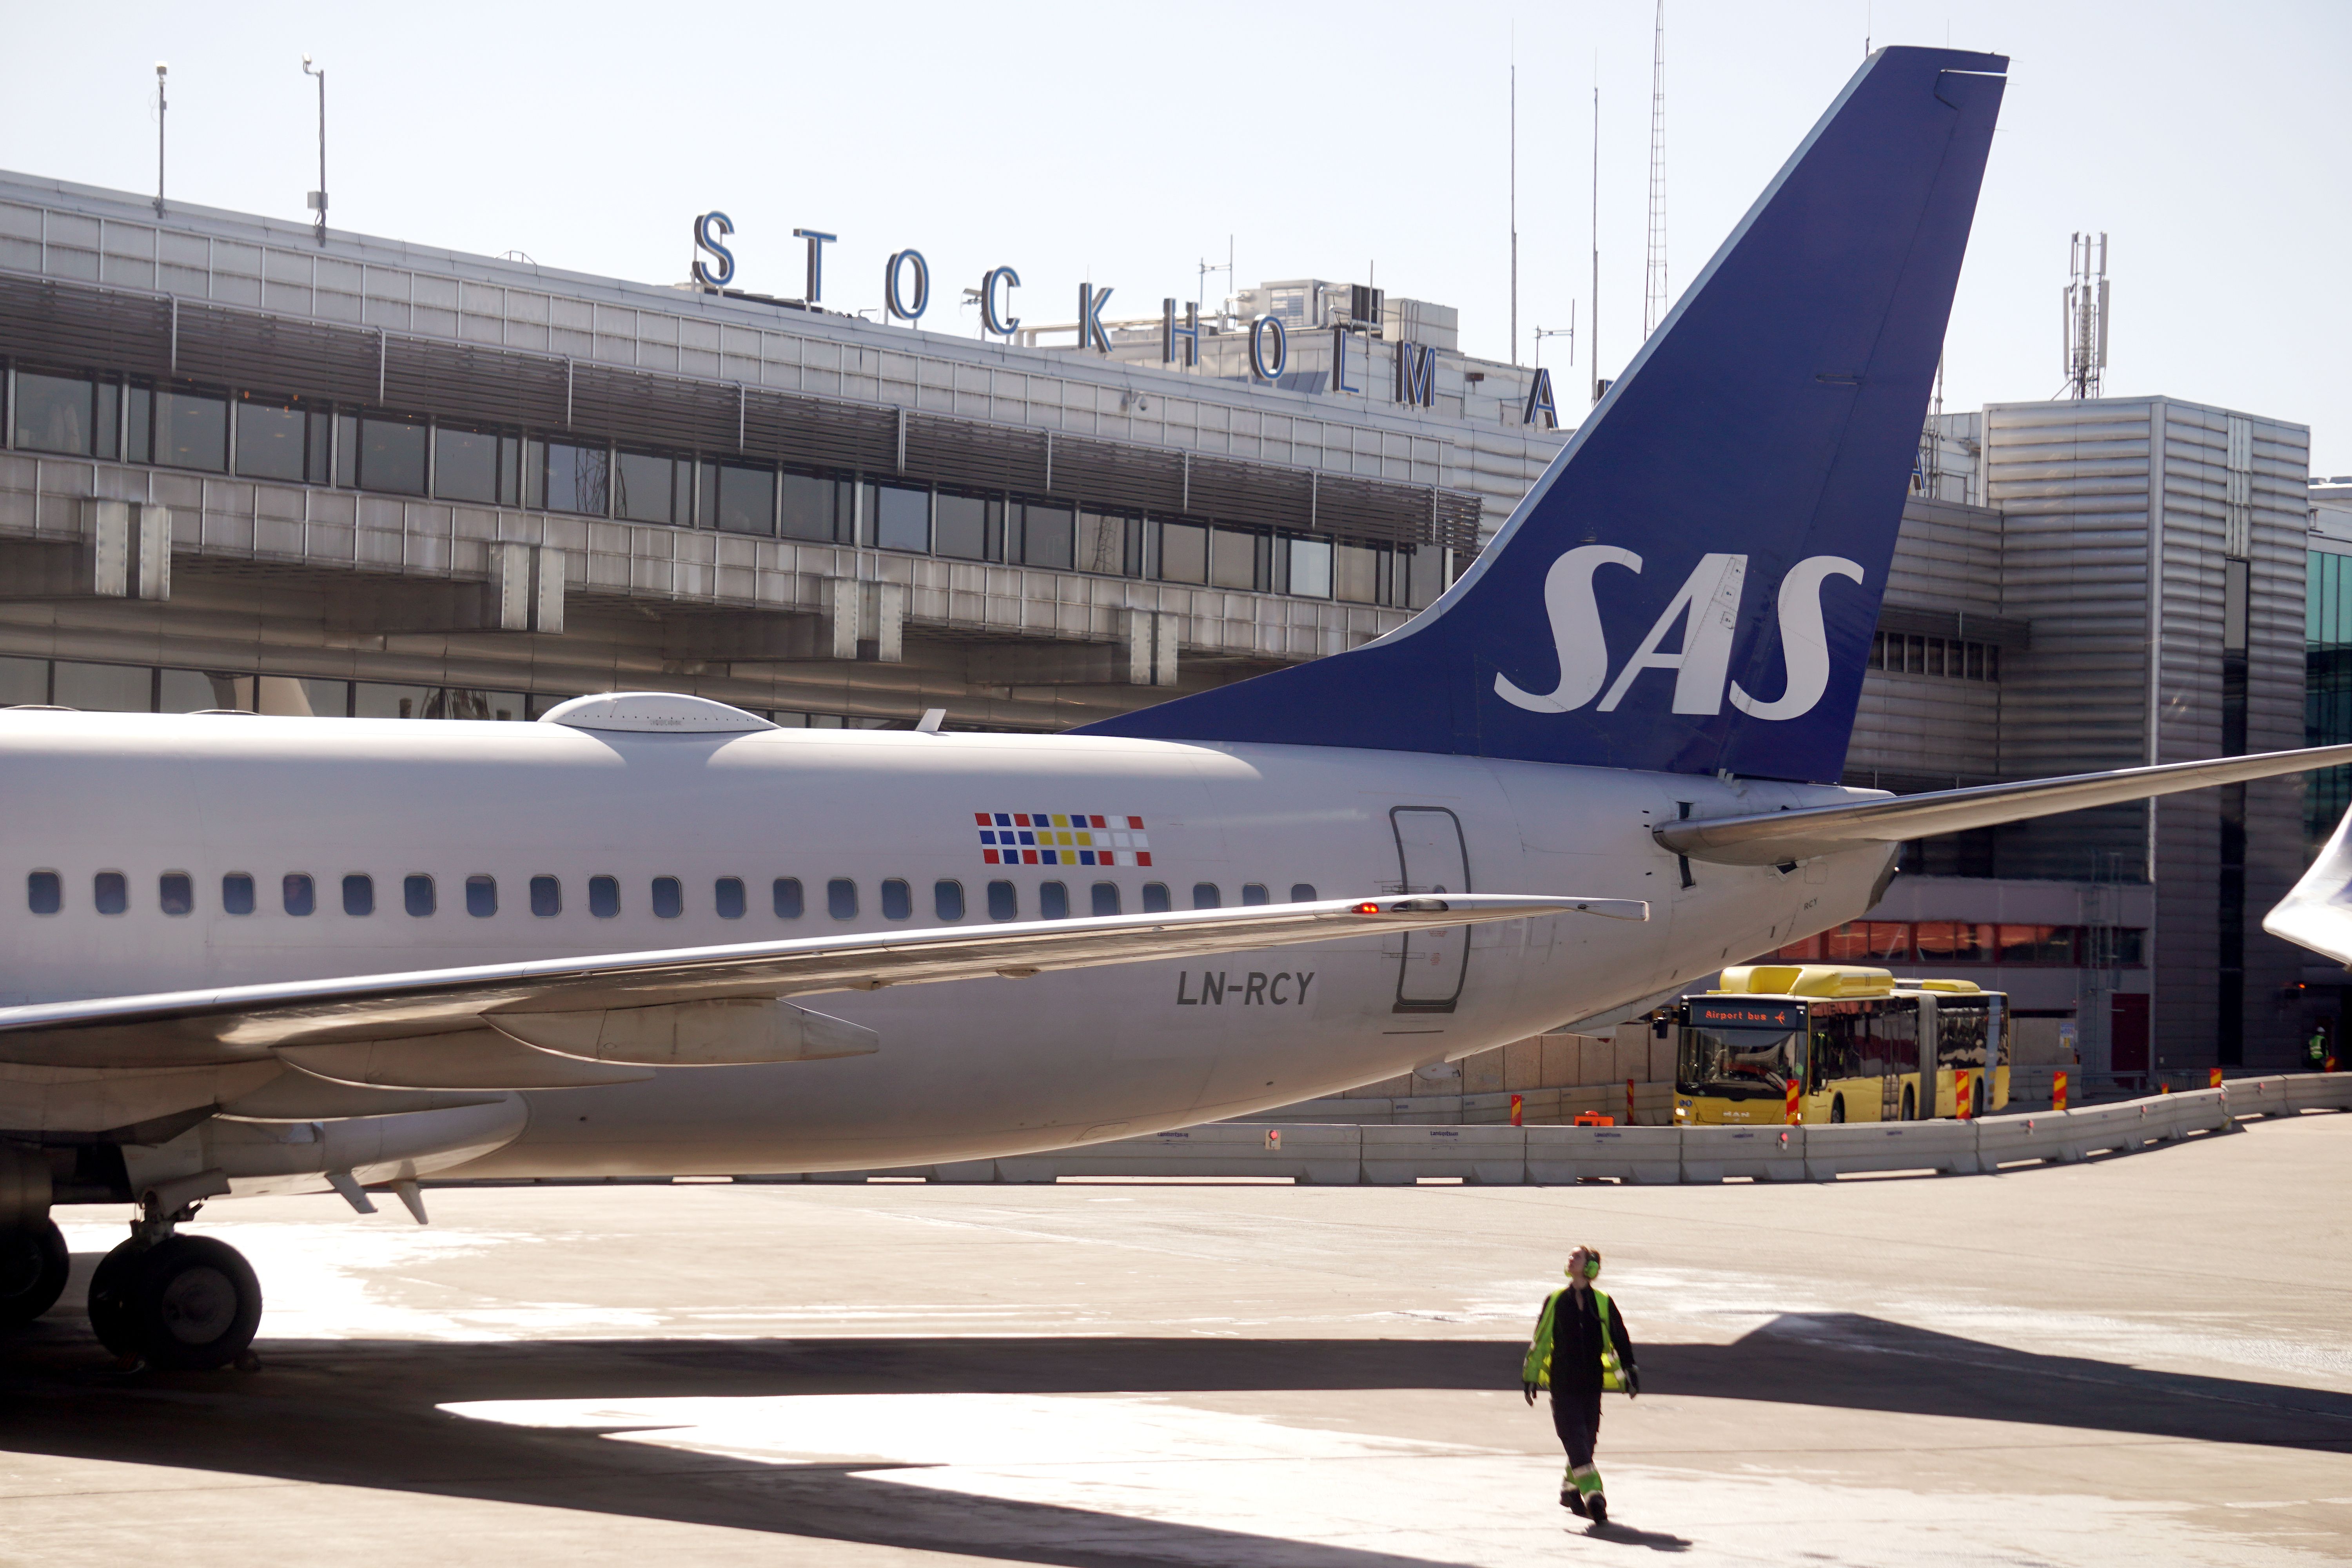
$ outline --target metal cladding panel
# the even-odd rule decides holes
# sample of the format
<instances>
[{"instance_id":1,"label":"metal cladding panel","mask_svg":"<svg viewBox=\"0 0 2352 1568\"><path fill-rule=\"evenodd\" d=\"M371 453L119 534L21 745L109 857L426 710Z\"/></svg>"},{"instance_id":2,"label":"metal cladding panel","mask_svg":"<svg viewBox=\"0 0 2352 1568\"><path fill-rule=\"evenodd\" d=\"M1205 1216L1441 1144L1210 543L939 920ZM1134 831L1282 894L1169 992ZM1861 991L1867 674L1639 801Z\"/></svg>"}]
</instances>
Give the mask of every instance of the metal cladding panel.
<instances>
[{"instance_id":1,"label":"metal cladding panel","mask_svg":"<svg viewBox=\"0 0 2352 1568\"><path fill-rule=\"evenodd\" d=\"M1185 740L1315 743L1820 781L1838 778L2003 84L2001 58L1935 49L1887 49L1873 55L1465 577L1404 631L1372 647L1111 721L1093 732Z\"/></svg>"}]
</instances>

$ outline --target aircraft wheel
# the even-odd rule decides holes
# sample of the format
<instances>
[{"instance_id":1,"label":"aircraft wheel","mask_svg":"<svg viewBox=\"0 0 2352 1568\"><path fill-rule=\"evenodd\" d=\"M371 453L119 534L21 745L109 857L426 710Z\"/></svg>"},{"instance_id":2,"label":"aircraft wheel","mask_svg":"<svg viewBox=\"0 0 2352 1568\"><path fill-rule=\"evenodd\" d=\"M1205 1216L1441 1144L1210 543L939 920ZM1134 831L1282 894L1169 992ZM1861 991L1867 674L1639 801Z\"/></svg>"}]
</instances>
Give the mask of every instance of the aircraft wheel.
<instances>
[{"instance_id":1,"label":"aircraft wheel","mask_svg":"<svg viewBox=\"0 0 2352 1568\"><path fill-rule=\"evenodd\" d=\"M1831 1110L1830 1120L1832 1123L1844 1123L1847 1119L1845 1103L1842 1094L1834 1097Z\"/></svg>"},{"instance_id":2,"label":"aircraft wheel","mask_svg":"<svg viewBox=\"0 0 2352 1568\"><path fill-rule=\"evenodd\" d=\"M257 1331L262 1310L261 1290L248 1262L234 1249L214 1238L175 1235L147 1246L134 1240L119 1247L102 1261L91 1285L90 1319L100 1342L120 1357L137 1357L162 1370L205 1370L240 1361Z\"/></svg>"},{"instance_id":3,"label":"aircraft wheel","mask_svg":"<svg viewBox=\"0 0 2352 1568\"><path fill-rule=\"evenodd\" d=\"M68 1247L56 1223L45 1218L37 1226L0 1235L0 1330L12 1330L28 1324L53 1306L64 1289L70 1266Z\"/></svg>"},{"instance_id":4,"label":"aircraft wheel","mask_svg":"<svg viewBox=\"0 0 2352 1568\"><path fill-rule=\"evenodd\" d=\"M1916 1100L1914 1089L1907 1085L1903 1091L1901 1120L1907 1121L1916 1119Z\"/></svg>"}]
</instances>

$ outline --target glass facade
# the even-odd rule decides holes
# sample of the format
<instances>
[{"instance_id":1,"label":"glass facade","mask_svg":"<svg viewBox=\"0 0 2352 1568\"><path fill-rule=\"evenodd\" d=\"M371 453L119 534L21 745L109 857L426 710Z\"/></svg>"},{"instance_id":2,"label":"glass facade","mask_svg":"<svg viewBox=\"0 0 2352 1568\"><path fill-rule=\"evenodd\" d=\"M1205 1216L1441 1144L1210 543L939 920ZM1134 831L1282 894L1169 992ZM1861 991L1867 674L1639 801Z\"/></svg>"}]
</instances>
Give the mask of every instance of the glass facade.
<instances>
[{"instance_id":1,"label":"glass facade","mask_svg":"<svg viewBox=\"0 0 2352 1568\"><path fill-rule=\"evenodd\" d=\"M2306 623L2305 745L2316 746L2352 742L2352 555L2314 552L2307 554ZM2352 802L2352 768L2336 768L2305 774L2306 854L2314 858Z\"/></svg>"},{"instance_id":2,"label":"glass facade","mask_svg":"<svg viewBox=\"0 0 2352 1568\"><path fill-rule=\"evenodd\" d=\"M1349 541L1204 517L1165 517L1088 508L1083 500L930 486L893 477L796 472L781 464L719 454L643 450L599 441L264 394L21 364L11 367L5 428L11 448L130 461L291 484L300 483L835 544L856 544L949 558L1418 609L1434 601L1446 587L1452 558L1440 548ZM1954 644L1953 673L1990 679L1991 650Z\"/></svg>"}]
</instances>

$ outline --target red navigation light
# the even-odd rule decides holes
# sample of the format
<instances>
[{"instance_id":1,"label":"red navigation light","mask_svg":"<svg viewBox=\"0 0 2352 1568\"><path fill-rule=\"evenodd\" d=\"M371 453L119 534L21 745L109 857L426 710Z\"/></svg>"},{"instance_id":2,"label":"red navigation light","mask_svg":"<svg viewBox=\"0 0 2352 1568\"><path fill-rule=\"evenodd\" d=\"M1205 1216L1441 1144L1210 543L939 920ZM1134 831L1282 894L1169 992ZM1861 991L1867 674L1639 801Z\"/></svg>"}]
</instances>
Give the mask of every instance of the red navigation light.
<instances>
[{"instance_id":1,"label":"red navigation light","mask_svg":"<svg viewBox=\"0 0 2352 1568\"><path fill-rule=\"evenodd\" d=\"M1364 915L1376 914L1381 912L1379 905L1375 902L1367 901L1357 904L1352 907L1352 912Z\"/></svg>"}]
</instances>

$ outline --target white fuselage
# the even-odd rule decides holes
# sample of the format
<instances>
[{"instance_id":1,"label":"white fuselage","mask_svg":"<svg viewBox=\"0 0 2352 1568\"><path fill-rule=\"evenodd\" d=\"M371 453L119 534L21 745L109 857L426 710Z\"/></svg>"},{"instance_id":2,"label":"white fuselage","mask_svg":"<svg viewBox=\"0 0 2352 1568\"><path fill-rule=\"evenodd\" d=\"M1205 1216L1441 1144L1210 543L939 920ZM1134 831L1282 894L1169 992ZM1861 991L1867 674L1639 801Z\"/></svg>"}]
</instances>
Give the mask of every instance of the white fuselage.
<instances>
[{"instance_id":1,"label":"white fuselage","mask_svg":"<svg viewBox=\"0 0 2352 1568\"><path fill-rule=\"evenodd\" d=\"M1248 1113L1482 1049L1664 990L1864 912L1891 849L1826 858L1788 870L1681 864L1649 836L1658 821L1845 800L1843 789L1312 746L1201 745L1107 739L793 730L706 736L600 732L557 725L16 712L0 715L0 779L6 789L5 1002L22 1003L990 921L990 883L1010 882L1019 919L1039 919L1048 882L1064 886L1072 915L1094 912L1097 883L1137 913L1156 884L1182 910L1204 885L1223 900L1356 897L1466 879L1465 891L1646 899L1648 923L1570 917L1466 928L1433 937L1360 939L1189 963L1160 962L804 999L879 1032L876 1055L761 1067L666 1070L642 1083L527 1093L528 1124L506 1147L462 1168L476 1175L773 1172L875 1167L1014 1152ZM1103 816L1111 865L987 864L982 835L997 816ZM62 907L35 914L27 897L36 872L55 875ZM224 878L251 878L252 913L225 909ZM313 912L287 912L287 878L310 878ZM366 878L373 912L345 912L345 879ZM468 913L472 878L493 879L496 912ZM163 879L184 876L194 907L166 913ZM432 913L408 912L408 878L431 878ZM534 913L532 879L553 878L561 909ZM121 878L122 912L100 911L100 877ZM961 885L961 921L939 915L939 884ZM798 881L799 916L776 913L778 880ZM676 879L677 913L657 911L656 879ZM591 909L599 878L611 878L617 912ZM834 882L855 887L855 914L833 913ZM722 914L725 880L740 881L742 913Z\"/></svg>"}]
</instances>

